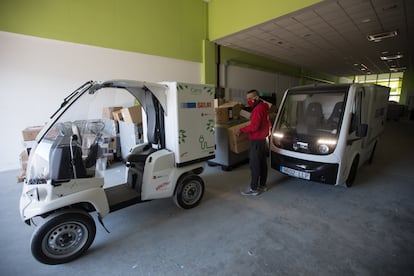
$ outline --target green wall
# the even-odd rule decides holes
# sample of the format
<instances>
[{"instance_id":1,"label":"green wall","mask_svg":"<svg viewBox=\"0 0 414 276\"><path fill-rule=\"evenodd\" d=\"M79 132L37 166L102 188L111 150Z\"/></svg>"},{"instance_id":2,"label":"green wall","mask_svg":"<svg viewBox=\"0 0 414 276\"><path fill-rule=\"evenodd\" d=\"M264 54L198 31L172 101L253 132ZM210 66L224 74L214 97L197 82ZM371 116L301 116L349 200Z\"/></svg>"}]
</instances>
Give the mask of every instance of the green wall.
<instances>
[{"instance_id":1,"label":"green wall","mask_svg":"<svg viewBox=\"0 0 414 276\"><path fill-rule=\"evenodd\" d=\"M198 62L202 62L203 56L203 41L207 36L207 4L200 0L64 0L0 0L0 30L10 32L84 44L180 59Z\"/></svg>"},{"instance_id":2,"label":"green wall","mask_svg":"<svg viewBox=\"0 0 414 276\"><path fill-rule=\"evenodd\" d=\"M209 40L211 41L267 21L316 3L321 2L320 0L296 0L292 1L276 0L212 0L208 6L209 20L208 26L209 28Z\"/></svg>"},{"instance_id":3,"label":"green wall","mask_svg":"<svg viewBox=\"0 0 414 276\"><path fill-rule=\"evenodd\" d=\"M10 32L83 44L167 57L203 63L203 69L202 82L216 84L216 71L218 59L217 45L207 39L208 36L215 38L261 23L284 14L318 2L314 0L297 0L288 2L271 0L213 0L208 4L201 0L0 0L0 30ZM332 81L333 77L305 71L301 68L277 62L264 58L230 49L225 47L221 47L221 63L236 61L251 65L268 71L297 76L314 76L318 79Z\"/></svg>"},{"instance_id":4,"label":"green wall","mask_svg":"<svg viewBox=\"0 0 414 276\"><path fill-rule=\"evenodd\" d=\"M399 102L402 104L408 104L408 99L409 95L413 95L414 91L414 71L406 71L404 73L401 90L401 97Z\"/></svg>"}]
</instances>

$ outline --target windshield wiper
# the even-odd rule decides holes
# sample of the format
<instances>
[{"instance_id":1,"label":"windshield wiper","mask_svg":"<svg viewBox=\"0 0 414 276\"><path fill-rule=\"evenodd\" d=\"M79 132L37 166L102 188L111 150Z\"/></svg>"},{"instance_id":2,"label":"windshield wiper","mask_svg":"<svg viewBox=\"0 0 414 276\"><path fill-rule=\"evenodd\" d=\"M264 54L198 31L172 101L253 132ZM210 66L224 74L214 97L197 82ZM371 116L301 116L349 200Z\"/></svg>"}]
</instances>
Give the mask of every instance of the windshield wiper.
<instances>
[{"instance_id":1,"label":"windshield wiper","mask_svg":"<svg viewBox=\"0 0 414 276\"><path fill-rule=\"evenodd\" d=\"M66 106L66 105L74 96L78 94L80 90L81 90L86 86L89 84L90 85L92 85L93 81L88 81L71 93L66 97L64 99L60 106L50 117L51 120L62 108Z\"/></svg>"}]
</instances>

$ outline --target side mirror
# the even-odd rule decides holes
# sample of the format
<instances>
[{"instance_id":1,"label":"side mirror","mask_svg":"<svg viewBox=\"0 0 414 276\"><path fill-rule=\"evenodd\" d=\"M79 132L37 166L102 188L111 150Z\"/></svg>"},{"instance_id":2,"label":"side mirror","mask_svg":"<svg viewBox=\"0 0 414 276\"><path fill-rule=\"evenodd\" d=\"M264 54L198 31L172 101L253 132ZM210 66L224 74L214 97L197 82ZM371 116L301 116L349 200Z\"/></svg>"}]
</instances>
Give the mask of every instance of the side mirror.
<instances>
[{"instance_id":1,"label":"side mirror","mask_svg":"<svg viewBox=\"0 0 414 276\"><path fill-rule=\"evenodd\" d=\"M368 128L368 124L359 124L356 131L356 136L359 137L366 137L367 135Z\"/></svg>"}]
</instances>

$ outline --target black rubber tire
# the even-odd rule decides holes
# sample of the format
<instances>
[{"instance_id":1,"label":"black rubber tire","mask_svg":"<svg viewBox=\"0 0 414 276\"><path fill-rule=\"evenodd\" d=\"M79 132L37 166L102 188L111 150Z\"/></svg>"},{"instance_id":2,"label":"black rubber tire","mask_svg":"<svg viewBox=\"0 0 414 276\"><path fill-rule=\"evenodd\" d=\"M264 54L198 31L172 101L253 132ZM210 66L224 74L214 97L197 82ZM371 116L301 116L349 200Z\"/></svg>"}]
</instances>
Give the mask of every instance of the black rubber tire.
<instances>
[{"instance_id":1,"label":"black rubber tire","mask_svg":"<svg viewBox=\"0 0 414 276\"><path fill-rule=\"evenodd\" d=\"M198 175L190 174L191 175L186 175L179 179L174 195L174 201L177 206L184 209L188 209L196 207L200 202L203 196L204 192L204 183L202 179Z\"/></svg>"},{"instance_id":2,"label":"black rubber tire","mask_svg":"<svg viewBox=\"0 0 414 276\"><path fill-rule=\"evenodd\" d=\"M378 143L375 143L372 151L368 160L368 164L372 164L373 162L375 152L377 144Z\"/></svg>"},{"instance_id":3,"label":"black rubber tire","mask_svg":"<svg viewBox=\"0 0 414 276\"><path fill-rule=\"evenodd\" d=\"M31 247L32 255L41 263L52 265L60 264L69 262L81 256L91 246L96 234L96 226L92 217L87 212L67 212L50 218L35 230L32 236L31 243Z\"/></svg>"},{"instance_id":4,"label":"black rubber tire","mask_svg":"<svg viewBox=\"0 0 414 276\"><path fill-rule=\"evenodd\" d=\"M357 174L358 168L359 158L357 157L356 156L352 163L348 177L345 184L346 184L347 187L352 187L352 184L353 186Z\"/></svg>"}]
</instances>

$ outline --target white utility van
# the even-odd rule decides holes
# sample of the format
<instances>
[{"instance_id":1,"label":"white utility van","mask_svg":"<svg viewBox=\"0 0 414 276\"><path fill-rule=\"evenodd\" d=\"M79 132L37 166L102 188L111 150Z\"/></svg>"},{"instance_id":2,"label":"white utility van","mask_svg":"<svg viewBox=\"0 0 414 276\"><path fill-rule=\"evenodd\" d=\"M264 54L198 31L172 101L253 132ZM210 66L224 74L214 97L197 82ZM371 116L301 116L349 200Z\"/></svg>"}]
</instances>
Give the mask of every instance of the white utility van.
<instances>
[{"instance_id":1,"label":"white utility van","mask_svg":"<svg viewBox=\"0 0 414 276\"><path fill-rule=\"evenodd\" d=\"M282 100L278 114L272 130L271 149L271 167L287 175L303 179L330 184L352 186L355 179L358 168L367 161L371 163L380 137L383 132L386 119L386 111L390 88L388 87L370 84L355 84L316 85L295 87L286 91Z\"/></svg>"}]
</instances>

